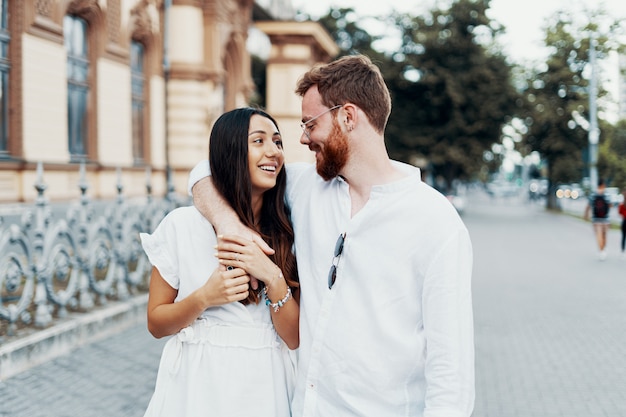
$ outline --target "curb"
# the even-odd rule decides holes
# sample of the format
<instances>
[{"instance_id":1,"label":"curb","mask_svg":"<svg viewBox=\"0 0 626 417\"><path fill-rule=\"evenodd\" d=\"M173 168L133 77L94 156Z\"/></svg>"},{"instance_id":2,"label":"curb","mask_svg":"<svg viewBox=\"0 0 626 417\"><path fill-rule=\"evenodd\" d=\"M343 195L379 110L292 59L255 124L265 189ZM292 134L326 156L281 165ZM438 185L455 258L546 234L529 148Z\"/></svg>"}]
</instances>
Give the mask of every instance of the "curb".
<instances>
[{"instance_id":1,"label":"curb","mask_svg":"<svg viewBox=\"0 0 626 417\"><path fill-rule=\"evenodd\" d=\"M105 306L98 310L87 313L77 313L63 322L8 343L0 345L0 381L4 380L53 359L66 354L81 346L97 341L124 330L134 325L146 322L146 309L148 294L143 294L124 301Z\"/></svg>"}]
</instances>

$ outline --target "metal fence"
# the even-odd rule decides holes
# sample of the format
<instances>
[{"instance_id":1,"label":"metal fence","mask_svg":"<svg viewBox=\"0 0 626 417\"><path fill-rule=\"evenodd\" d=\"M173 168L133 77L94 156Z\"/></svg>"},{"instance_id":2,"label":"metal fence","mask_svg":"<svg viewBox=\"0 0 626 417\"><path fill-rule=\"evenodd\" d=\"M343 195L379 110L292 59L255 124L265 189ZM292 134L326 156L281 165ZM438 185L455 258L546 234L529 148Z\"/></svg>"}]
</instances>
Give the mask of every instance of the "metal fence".
<instances>
[{"instance_id":1,"label":"metal fence","mask_svg":"<svg viewBox=\"0 0 626 417\"><path fill-rule=\"evenodd\" d=\"M170 192L165 198L157 199L152 197L149 171L146 177L146 197L141 202L124 198L121 171L117 173L117 198L97 211L87 195L89 186L86 180L84 163L80 165L79 181L80 201L66 209L64 218L54 219L50 205L45 196L46 186L44 180L43 165L38 163L35 186L38 194L33 207L22 214L21 220L12 224L0 224L0 338L15 336L22 328L46 328L57 318L64 318L69 311L86 312L113 300L123 300L133 295L147 291L151 266L142 248L138 233L152 231L164 216L178 204Z\"/></svg>"}]
</instances>

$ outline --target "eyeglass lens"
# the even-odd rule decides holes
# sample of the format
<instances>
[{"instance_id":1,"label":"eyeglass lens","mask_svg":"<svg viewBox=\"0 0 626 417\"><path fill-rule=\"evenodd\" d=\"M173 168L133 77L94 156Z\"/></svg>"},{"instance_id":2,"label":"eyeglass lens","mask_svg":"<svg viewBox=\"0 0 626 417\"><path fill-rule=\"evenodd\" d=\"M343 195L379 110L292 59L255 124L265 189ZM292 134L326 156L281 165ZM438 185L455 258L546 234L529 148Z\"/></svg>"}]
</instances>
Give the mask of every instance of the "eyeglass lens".
<instances>
[{"instance_id":1,"label":"eyeglass lens","mask_svg":"<svg viewBox=\"0 0 626 417\"><path fill-rule=\"evenodd\" d=\"M343 106L344 105L336 105L324 111L313 117L307 121L300 124L301 127L306 136L310 139L310 134L308 124L309 124L325 114L329 112L337 109Z\"/></svg>"},{"instance_id":2,"label":"eyeglass lens","mask_svg":"<svg viewBox=\"0 0 626 417\"><path fill-rule=\"evenodd\" d=\"M336 272L339 259L342 253L345 239L346 233L342 233L337 240L335 245L334 254L333 260L329 271L328 278L328 286L330 290L334 284L336 280Z\"/></svg>"}]
</instances>

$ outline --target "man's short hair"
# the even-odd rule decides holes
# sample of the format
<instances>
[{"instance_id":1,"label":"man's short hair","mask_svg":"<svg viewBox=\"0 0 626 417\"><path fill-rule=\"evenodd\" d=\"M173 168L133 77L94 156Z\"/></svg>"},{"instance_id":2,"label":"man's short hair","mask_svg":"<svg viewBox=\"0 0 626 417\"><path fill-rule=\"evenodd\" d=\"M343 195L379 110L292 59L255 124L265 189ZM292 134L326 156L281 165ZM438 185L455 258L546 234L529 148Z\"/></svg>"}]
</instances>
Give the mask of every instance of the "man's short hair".
<instances>
[{"instance_id":1,"label":"man's short hair","mask_svg":"<svg viewBox=\"0 0 626 417\"><path fill-rule=\"evenodd\" d=\"M365 55L348 55L329 63L317 65L305 73L297 84L296 93L302 97L312 86L317 86L322 99L322 103L329 108L338 105L349 103L355 104L363 111L377 132L383 134L391 109L391 99L389 91L385 83L379 68Z\"/></svg>"}]
</instances>

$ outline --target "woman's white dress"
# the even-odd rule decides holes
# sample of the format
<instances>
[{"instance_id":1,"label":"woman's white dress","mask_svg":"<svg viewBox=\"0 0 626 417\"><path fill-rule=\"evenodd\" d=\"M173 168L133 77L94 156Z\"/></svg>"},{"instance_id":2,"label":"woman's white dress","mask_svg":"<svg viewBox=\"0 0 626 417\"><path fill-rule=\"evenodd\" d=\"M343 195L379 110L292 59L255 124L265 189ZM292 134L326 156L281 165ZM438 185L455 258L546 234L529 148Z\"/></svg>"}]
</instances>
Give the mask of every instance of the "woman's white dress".
<instances>
[{"instance_id":1,"label":"woman's white dress","mask_svg":"<svg viewBox=\"0 0 626 417\"><path fill-rule=\"evenodd\" d=\"M290 417L290 402L293 386L295 351L290 351L274 330L269 309L262 300L259 304L244 305L238 302L207 309L198 320L169 339L163 350L154 393L144 417ZM150 261L169 284L178 291L176 303L204 284L218 266L215 247L217 241L213 226L192 206L175 209L166 216L152 234L141 233L142 245Z\"/></svg>"}]
</instances>

